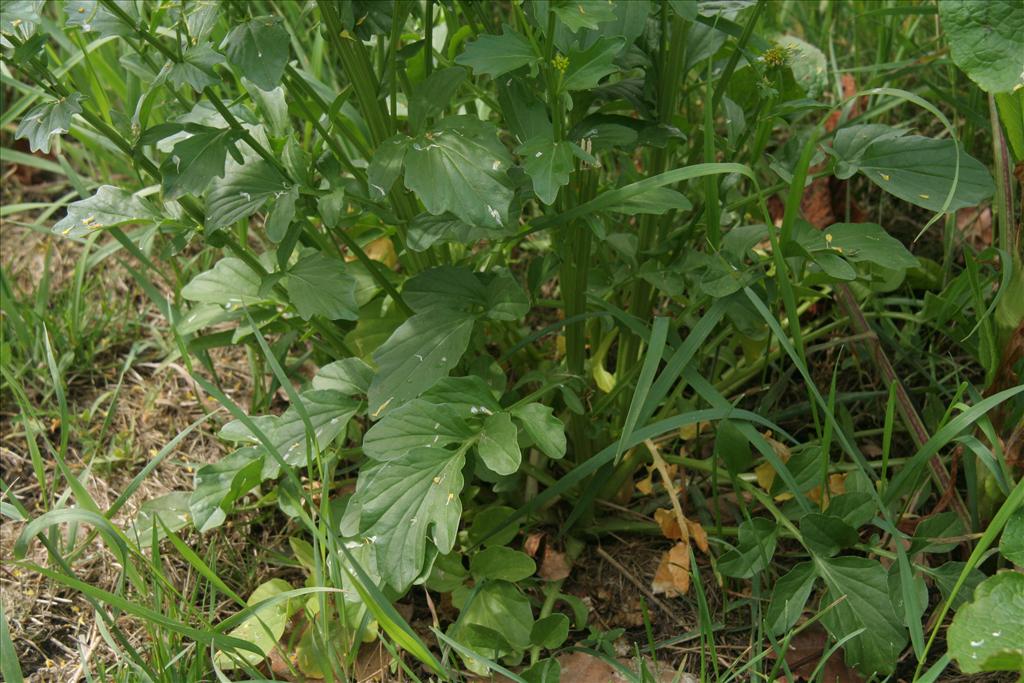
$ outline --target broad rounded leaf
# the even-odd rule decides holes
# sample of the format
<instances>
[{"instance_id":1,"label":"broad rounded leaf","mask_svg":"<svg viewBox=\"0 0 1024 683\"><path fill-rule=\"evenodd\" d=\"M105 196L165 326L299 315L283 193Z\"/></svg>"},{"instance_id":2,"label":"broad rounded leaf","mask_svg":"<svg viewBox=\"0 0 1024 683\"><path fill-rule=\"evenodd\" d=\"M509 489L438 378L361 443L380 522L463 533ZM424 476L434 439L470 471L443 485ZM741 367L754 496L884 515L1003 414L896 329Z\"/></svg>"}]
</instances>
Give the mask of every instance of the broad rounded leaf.
<instances>
[{"instance_id":1,"label":"broad rounded leaf","mask_svg":"<svg viewBox=\"0 0 1024 683\"><path fill-rule=\"evenodd\" d=\"M242 218L247 218L260 209L268 199L289 190L290 186L278 172L266 161L259 159L242 164L228 163L224 179L220 182L214 183L206 196L206 230L213 231L228 226Z\"/></svg>"},{"instance_id":2,"label":"broad rounded leaf","mask_svg":"<svg viewBox=\"0 0 1024 683\"><path fill-rule=\"evenodd\" d=\"M475 554L470 561L470 571L479 580L491 579L515 582L532 576L536 571L536 564L533 559L524 553L510 548L499 546L493 546L484 549Z\"/></svg>"},{"instance_id":3,"label":"broad rounded leaf","mask_svg":"<svg viewBox=\"0 0 1024 683\"><path fill-rule=\"evenodd\" d=\"M517 471L521 462L521 453L517 440L517 431L508 413L500 412L487 417L477 445L478 452L486 467L498 475L510 475Z\"/></svg>"},{"instance_id":4,"label":"broad rounded leaf","mask_svg":"<svg viewBox=\"0 0 1024 683\"><path fill-rule=\"evenodd\" d=\"M348 396L352 396L366 393L372 380L374 371L366 362L358 358L347 358L324 365L312 380L313 389L330 389L338 391Z\"/></svg>"},{"instance_id":5,"label":"broad rounded leaf","mask_svg":"<svg viewBox=\"0 0 1024 683\"><path fill-rule=\"evenodd\" d=\"M865 674L889 674L894 670L900 653L907 641L907 632L900 617L896 612L890 596L886 570L876 561L858 557L818 558L814 560L816 569L828 588L821 605L830 604L842 598L833 608L822 615L822 622L833 638L839 639L859 630L864 630L845 643L844 649L846 662Z\"/></svg>"},{"instance_id":6,"label":"broad rounded leaf","mask_svg":"<svg viewBox=\"0 0 1024 683\"><path fill-rule=\"evenodd\" d=\"M187 83L195 92L201 92L204 88L220 83L222 79L218 75L214 69L216 65L224 62L224 56L217 52L207 43L202 43L188 48L182 55L182 61L174 63L168 72L167 77L175 87L181 87Z\"/></svg>"},{"instance_id":7,"label":"broad rounded leaf","mask_svg":"<svg viewBox=\"0 0 1024 683\"><path fill-rule=\"evenodd\" d=\"M449 211L467 223L488 228L503 228L508 221L508 211L513 193L506 171L511 165L511 157L497 139L497 130L492 125L467 116L448 117L438 126L413 140L405 154L405 186L417 194L431 214L437 215Z\"/></svg>"},{"instance_id":8,"label":"broad rounded leaf","mask_svg":"<svg viewBox=\"0 0 1024 683\"><path fill-rule=\"evenodd\" d=\"M766 625L776 634L785 633L795 625L801 615L813 589L817 576L812 562L802 562L794 567L776 582L772 592L772 596L765 617Z\"/></svg>"},{"instance_id":9,"label":"broad rounded leaf","mask_svg":"<svg viewBox=\"0 0 1024 683\"><path fill-rule=\"evenodd\" d=\"M1024 567L1024 509L1018 509L1014 515L1009 519L1002 533L999 548L1001 553L1007 560L1020 567Z\"/></svg>"},{"instance_id":10,"label":"broad rounded leaf","mask_svg":"<svg viewBox=\"0 0 1024 683\"><path fill-rule=\"evenodd\" d=\"M205 532L222 524L231 506L236 500L261 482L264 468L264 457L258 448L246 447L235 451L217 462L203 466L195 474L195 488L189 500L189 509L194 523L198 531Z\"/></svg>"},{"instance_id":11,"label":"broad rounded leaf","mask_svg":"<svg viewBox=\"0 0 1024 683\"><path fill-rule=\"evenodd\" d=\"M359 476L356 492L349 504L359 508L360 533L371 541L376 549L379 570L383 581L402 593L423 571L427 547L426 542L428 534L440 553L447 554L453 547L462 511L460 496L464 482L462 472L464 456L439 448L419 448L408 452L401 458L364 468Z\"/></svg>"},{"instance_id":12,"label":"broad rounded leaf","mask_svg":"<svg viewBox=\"0 0 1024 683\"><path fill-rule=\"evenodd\" d=\"M942 25L949 42L953 60L974 81L985 91L994 93L1009 92L1024 84L1024 5L1018 0L940 0L938 7Z\"/></svg>"},{"instance_id":13,"label":"broad rounded leaf","mask_svg":"<svg viewBox=\"0 0 1024 683\"><path fill-rule=\"evenodd\" d=\"M419 395L448 373L459 361L467 348L476 317L463 312L439 309L415 315L400 325L373 355L379 370L369 389L369 414L374 419L379 418L387 408L393 408Z\"/></svg>"},{"instance_id":14,"label":"broad rounded leaf","mask_svg":"<svg viewBox=\"0 0 1024 683\"><path fill-rule=\"evenodd\" d=\"M847 164L849 173L858 171L884 190L908 202L936 212L942 210L956 175L956 185L950 204L945 210L951 212L961 208L975 206L992 196L994 189L992 177L983 165L961 149L959 153L959 173L957 177L957 142L950 139L936 139L914 135L892 136L900 132L896 129L873 129L871 143L862 141L851 148L855 153L854 158L844 157L839 149L833 150L840 161Z\"/></svg>"},{"instance_id":15,"label":"broad rounded leaf","mask_svg":"<svg viewBox=\"0 0 1024 683\"><path fill-rule=\"evenodd\" d=\"M459 443L473 437L477 430L468 423L464 416L458 414L453 407L446 404L434 404L421 399L415 399L389 412L368 430L363 441L363 450L368 457L380 461L394 460L402 457L410 450L421 447L440 448Z\"/></svg>"},{"instance_id":16,"label":"broad rounded leaf","mask_svg":"<svg viewBox=\"0 0 1024 683\"><path fill-rule=\"evenodd\" d=\"M534 619L529 599L513 584L503 581L489 581L476 590L463 589L453 594L453 600L460 609L460 617L450 632L451 637L472 646L473 636L467 632L467 626L479 626L498 633L511 648L518 650L527 650L531 643L530 637ZM501 648L472 648L484 656L495 657L503 653Z\"/></svg>"},{"instance_id":17,"label":"broad rounded leaf","mask_svg":"<svg viewBox=\"0 0 1024 683\"><path fill-rule=\"evenodd\" d=\"M314 252L304 256L288 270L286 285L290 301L304 320L308 320L316 314L331 320L358 320L358 310L355 297L355 280L346 272L345 263L340 260L328 257L320 252Z\"/></svg>"},{"instance_id":18,"label":"broad rounded leaf","mask_svg":"<svg viewBox=\"0 0 1024 683\"><path fill-rule=\"evenodd\" d=\"M147 202L136 195L110 185L104 185L99 187L93 196L68 205L67 216L54 225L53 231L70 237L82 237L96 230L128 223L159 221L163 216Z\"/></svg>"},{"instance_id":19,"label":"broad rounded leaf","mask_svg":"<svg viewBox=\"0 0 1024 683\"><path fill-rule=\"evenodd\" d=\"M561 646L567 640L570 622L565 614L555 613L538 620L532 626L530 638L532 643L540 647L552 650Z\"/></svg>"},{"instance_id":20,"label":"broad rounded leaf","mask_svg":"<svg viewBox=\"0 0 1024 683\"><path fill-rule=\"evenodd\" d=\"M260 294L261 279L259 275L240 259L233 257L226 257L217 262L212 269L196 275L181 291L182 296L188 300L231 307L241 305L252 305L265 300Z\"/></svg>"},{"instance_id":21,"label":"broad rounded leaf","mask_svg":"<svg viewBox=\"0 0 1024 683\"><path fill-rule=\"evenodd\" d=\"M475 73L496 77L526 65L538 62L540 58L534 53L531 44L525 37L511 29L508 25L504 25L502 35L482 35L467 45L463 53L457 57L456 63L471 67Z\"/></svg>"},{"instance_id":22,"label":"broad rounded leaf","mask_svg":"<svg viewBox=\"0 0 1024 683\"><path fill-rule=\"evenodd\" d=\"M561 88L569 91L586 90L594 87L607 75L617 70L613 61L624 45L624 39L620 37L603 37L594 42L590 47L582 51L571 51L568 56L568 64L561 81Z\"/></svg>"},{"instance_id":23,"label":"broad rounded leaf","mask_svg":"<svg viewBox=\"0 0 1024 683\"><path fill-rule=\"evenodd\" d=\"M1024 573L1013 571L1005 571L987 579L976 589L973 602L964 606L956 613L947 633L949 653L956 660L964 673L1006 670L1019 672L1024 670Z\"/></svg>"},{"instance_id":24,"label":"broad rounded leaf","mask_svg":"<svg viewBox=\"0 0 1024 683\"><path fill-rule=\"evenodd\" d=\"M839 517L826 514L812 513L800 518L800 530L805 546L815 554L820 556L827 557L833 556L841 549L853 545L859 541L858 532Z\"/></svg>"},{"instance_id":25,"label":"broad rounded leaf","mask_svg":"<svg viewBox=\"0 0 1024 683\"><path fill-rule=\"evenodd\" d=\"M236 27L226 36L222 45L230 62L238 68L246 78L264 90L271 90L280 84L289 54L290 38L281 17L265 16L253 19Z\"/></svg>"},{"instance_id":26,"label":"broad rounded leaf","mask_svg":"<svg viewBox=\"0 0 1024 683\"><path fill-rule=\"evenodd\" d=\"M523 159L523 168L532 181L535 192L544 204L552 205L557 197L559 188L567 184L573 169L573 153L571 143L564 141L556 142L548 136L529 140L517 150Z\"/></svg>"},{"instance_id":27,"label":"broad rounded leaf","mask_svg":"<svg viewBox=\"0 0 1024 683\"><path fill-rule=\"evenodd\" d=\"M222 178L225 174L225 164L229 146L233 144L235 133L229 128L222 129L194 124L190 136L175 144L169 157L162 163L160 168L163 190L168 199L173 199L186 194L200 194L205 191L214 178Z\"/></svg>"},{"instance_id":28,"label":"broad rounded leaf","mask_svg":"<svg viewBox=\"0 0 1024 683\"><path fill-rule=\"evenodd\" d=\"M539 403L531 403L511 409L512 415L541 451L550 458L558 459L564 456L566 449L566 441L564 424L554 415L552 408Z\"/></svg>"},{"instance_id":29,"label":"broad rounded leaf","mask_svg":"<svg viewBox=\"0 0 1024 683\"><path fill-rule=\"evenodd\" d=\"M299 601L283 599L259 608L239 625L230 631L228 635L254 644L262 651L264 657L268 655L283 635L290 616L300 605ZM249 597L247 604L253 606L291 590L292 586L282 579L273 579L258 586ZM218 652L214 659L221 669L230 670L240 666L239 659L251 665L259 663L263 658L250 651L238 651L230 656L223 652Z\"/></svg>"},{"instance_id":30,"label":"broad rounded leaf","mask_svg":"<svg viewBox=\"0 0 1024 683\"><path fill-rule=\"evenodd\" d=\"M82 111L81 102L83 96L79 93L75 92L64 98L39 105L30 110L22 119L15 132L15 139L27 138L31 152L41 151L47 155L50 151L51 137L69 132L72 116Z\"/></svg>"}]
</instances>

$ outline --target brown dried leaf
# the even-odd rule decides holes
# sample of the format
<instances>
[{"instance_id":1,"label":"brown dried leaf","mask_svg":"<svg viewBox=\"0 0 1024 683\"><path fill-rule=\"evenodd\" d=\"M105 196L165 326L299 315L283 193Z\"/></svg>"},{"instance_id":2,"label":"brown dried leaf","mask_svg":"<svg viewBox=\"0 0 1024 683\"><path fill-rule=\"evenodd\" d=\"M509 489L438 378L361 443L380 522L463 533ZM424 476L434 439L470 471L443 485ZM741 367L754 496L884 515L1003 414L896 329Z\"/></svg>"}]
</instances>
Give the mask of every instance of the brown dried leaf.
<instances>
[{"instance_id":1,"label":"brown dried leaf","mask_svg":"<svg viewBox=\"0 0 1024 683\"><path fill-rule=\"evenodd\" d=\"M668 597L676 597L686 594L690 585L689 556L689 549L688 544L678 543L663 555L651 585L653 594L664 594Z\"/></svg>"},{"instance_id":2,"label":"brown dried leaf","mask_svg":"<svg viewBox=\"0 0 1024 683\"><path fill-rule=\"evenodd\" d=\"M797 680L811 680L817 666L829 645L828 635L823 628L816 626L803 631L792 638L784 659ZM845 664L841 649L831 655L824 666L821 679L824 683L862 683L860 676Z\"/></svg>"},{"instance_id":3,"label":"brown dried leaf","mask_svg":"<svg viewBox=\"0 0 1024 683\"><path fill-rule=\"evenodd\" d=\"M576 652L558 657L558 661L561 668L561 683L603 683L615 680L616 671L610 664L592 655L582 652Z\"/></svg>"},{"instance_id":4,"label":"brown dried leaf","mask_svg":"<svg viewBox=\"0 0 1024 683\"><path fill-rule=\"evenodd\" d=\"M543 558L537 573L542 578L549 581L556 581L564 579L568 577L570 573L570 567L567 561L565 554L557 551L550 547L546 547L543 554Z\"/></svg>"},{"instance_id":5,"label":"brown dried leaf","mask_svg":"<svg viewBox=\"0 0 1024 683\"><path fill-rule=\"evenodd\" d=\"M968 243L977 250L982 250L992 245L993 241L993 216L990 208L967 207L960 209L956 212L956 225Z\"/></svg>"},{"instance_id":6,"label":"brown dried leaf","mask_svg":"<svg viewBox=\"0 0 1024 683\"><path fill-rule=\"evenodd\" d=\"M665 538L672 540L683 540L683 534L681 530L676 516L673 510L669 509L657 509L654 514L655 521L657 522Z\"/></svg>"},{"instance_id":7,"label":"brown dried leaf","mask_svg":"<svg viewBox=\"0 0 1024 683\"><path fill-rule=\"evenodd\" d=\"M528 535L524 542L523 549L524 552L531 557L536 557L539 549L544 538L544 532L533 532Z\"/></svg>"},{"instance_id":8,"label":"brown dried leaf","mask_svg":"<svg viewBox=\"0 0 1024 683\"><path fill-rule=\"evenodd\" d=\"M847 475L844 473L835 473L830 475L828 481L829 491L827 498L845 493L845 480ZM822 502L821 489L820 485L813 488L807 495L814 502L819 504Z\"/></svg>"},{"instance_id":9,"label":"brown dried leaf","mask_svg":"<svg viewBox=\"0 0 1024 683\"><path fill-rule=\"evenodd\" d=\"M653 479L655 468L648 465L646 477L636 482L635 487L637 491L643 495L651 495L653 491Z\"/></svg>"},{"instance_id":10,"label":"brown dried leaf","mask_svg":"<svg viewBox=\"0 0 1024 683\"><path fill-rule=\"evenodd\" d=\"M686 522L690 538L692 539L695 544L705 555L709 553L709 548L708 537L706 532L700 523L687 519Z\"/></svg>"}]
</instances>

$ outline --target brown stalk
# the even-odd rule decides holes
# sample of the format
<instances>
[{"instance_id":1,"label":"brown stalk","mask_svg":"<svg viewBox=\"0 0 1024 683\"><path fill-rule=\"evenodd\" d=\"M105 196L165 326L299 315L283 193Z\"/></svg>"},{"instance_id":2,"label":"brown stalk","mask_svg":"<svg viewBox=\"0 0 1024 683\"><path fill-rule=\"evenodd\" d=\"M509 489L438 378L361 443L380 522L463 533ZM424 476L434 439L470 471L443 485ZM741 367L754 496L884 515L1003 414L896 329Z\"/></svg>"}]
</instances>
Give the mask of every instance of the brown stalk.
<instances>
[{"instance_id":1,"label":"brown stalk","mask_svg":"<svg viewBox=\"0 0 1024 683\"><path fill-rule=\"evenodd\" d=\"M917 448L921 448L930 438L928 432L886 354L875 332L867 321L852 292L847 285L841 283L836 286L836 297L848 316L856 333L864 336L863 346L878 369L887 388L895 384L896 407ZM938 453L929 460L929 468L933 479L944 494L953 491L949 503L964 524L966 528L970 528L970 515Z\"/></svg>"}]
</instances>

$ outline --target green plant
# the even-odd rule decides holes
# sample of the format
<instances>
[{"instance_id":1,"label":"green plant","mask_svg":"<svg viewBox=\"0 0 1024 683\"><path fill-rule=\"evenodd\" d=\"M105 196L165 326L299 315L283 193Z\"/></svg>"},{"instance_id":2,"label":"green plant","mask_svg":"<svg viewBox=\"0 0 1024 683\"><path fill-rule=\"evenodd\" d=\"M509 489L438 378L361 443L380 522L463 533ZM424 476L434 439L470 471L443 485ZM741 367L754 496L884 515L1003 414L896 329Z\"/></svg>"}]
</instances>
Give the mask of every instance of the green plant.
<instances>
[{"instance_id":1,"label":"green plant","mask_svg":"<svg viewBox=\"0 0 1024 683\"><path fill-rule=\"evenodd\" d=\"M153 549L164 538L242 612L210 628L208 667L254 669L285 636L287 621L300 615L293 639L303 672L343 678L361 642L380 631L435 675L449 675L459 662L474 671L519 665L527 655L535 673L585 620L556 613L561 583L536 579L534 559L511 547L520 524L555 526L572 540L603 534L601 511L657 456L647 440L684 441L685 430L714 432L711 456L665 455L665 462L701 473L711 500L731 488L738 502L727 514L716 503L690 521L714 538L703 567L690 560L701 614L711 616L705 595L720 583L751 582L754 598L742 602L758 635L786 640L810 603L849 664L865 674L892 675L905 648L924 661L928 578L943 588L957 569L933 568L921 558L950 553L943 540L981 531L991 507L1018 491L990 413L1021 419L1024 386L998 387L985 397L940 380L950 367L926 367L938 390L925 428L880 346L873 351L882 378L883 424L856 425L847 406L849 357L836 358L824 381L812 358L844 327L864 323L850 342L878 339L862 307L889 337L933 334L962 350L991 386L1003 366L1005 339L1019 321L1012 292L1020 287L1011 184L969 153L955 121L920 92L897 88L883 75L856 96L828 96L839 76L835 53L773 31L767 2L536 0L529 2L143 2L100 0L4 5L4 43L28 86L16 135L46 153L64 132L117 165L116 180L89 185L52 229L73 240L105 233L148 269L135 276L171 322L178 350L198 384L234 416L218 433L238 449L197 471L194 490L155 503L133 531ZM258 509L277 509L295 525L291 550L309 578L302 589L275 578L243 600L176 534L191 525L205 535L221 526L256 488ZM856 220L850 199L836 221L817 227L800 214L806 186L825 177L884 191L917 221L910 236L885 229L889 213ZM906 244L951 214L994 196L1000 228L997 243L955 264L951 239L941 260L915 257ZM418 584L451 595L458 614L430 647L390 605ZM246 346L259 389L247 413L218 385L210 348ZM26 527L21 544L51 524L72 519L93 523L119 551L142 553L84 496ZM951 509L908 532L899 524L933 495L949 497ZM952 445L973 455L965 502L950 471ZM856 438L882 430L882 458L868 457ZM996 141L1015 95L992 105ZM778 388L748 400L741 392L769 376ZM832 318L807 315L835 297L846 309ZM608 634L593 630L590 646L612 655ZM803 561L780 566L776 551L783 543ZM975 79L987 66L961 62L956 41L952 56ZM164 626L194 638L186 618ZM111 88L95 75L125 69ZM915 126L894 123L893 111L910 112ZM287 396L287 409L271 411L274 395ZM682 544L692 533L680 507ZM663 484L678 507L672 475ZM751 665L777 674L765 657ZM705 675L722 676L714 657Z\"/></svg>"}]
</instances>

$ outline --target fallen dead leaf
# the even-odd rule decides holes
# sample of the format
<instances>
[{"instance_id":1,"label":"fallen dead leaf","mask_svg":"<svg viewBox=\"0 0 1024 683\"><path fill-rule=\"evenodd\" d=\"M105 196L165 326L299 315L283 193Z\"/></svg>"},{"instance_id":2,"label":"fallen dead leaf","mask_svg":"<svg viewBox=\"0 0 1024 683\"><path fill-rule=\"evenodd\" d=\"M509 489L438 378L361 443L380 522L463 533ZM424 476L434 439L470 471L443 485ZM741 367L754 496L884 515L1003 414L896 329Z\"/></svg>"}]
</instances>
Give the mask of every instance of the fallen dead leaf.
<instances>
[{"instance_id":1,"label":"fallen dead leaf","mask_svg":"<svg viewBox=\"0 0 1024 683\"><path fill-rule=\"evenodd\" d=\"M531 557L536 557L540 547L544 539L544 532L533 532L528 535L524 542L523 549L524 552Z\"/></svg>"},{"instance_id":2,"label":"fallen dead leaf","mask_svg":"<svg viewBox=\"0 0 1024 683\"><path fill-rule=\"evenodd\" d=\"M825 630L818 625L803 631L792 638L784 658L795 679L783 678L791 683L801 680L811 680L822 657L830 645L828 636ZM862 679L857 673L846 665L841 650L832 654L823 667L821 679L822 683L861 683Z\"/></svg>"},{"instance_id":3,"label":"fallen dead leaf","mask_svg":"<svg viewBox=\"0 0 1024 683\"><path fill-rule=\"evenodd\" d=\"M570 567L564 553L557 551L550 547L546 547L543 554L543 558L537 573L542 578L549 581L556 581L564 579L568 577L570 573Z\"/></svg>"},{"instance_id":4,"label":"fallen dead leaf","mask_svg":"<svg viewBox=\"0 0 1024 683\"><path fill-rule=\"evenodd\" d=\"M391 655L377 642L362 646L357 657L355 665L355 680L359 683L369 683L380 681L390 680L389 671L392 659Z\"/></svg>"},{"instance_id":5,"label":"fallen dead leaf","mask_svg":"<svg viewBox=\"0 0 1024 683\"><path fill-rule=\"evenodd\" d=\"M993 239L993 216L990 208L967 207L957 210L956 215L956 224L958 229L969 244L977 250L982 250L992 245Z\"/></svg>"},{"instance_id":6,"label":"fallen dead leaf","mask_svg":"<svg viewBox=\"0 0 1024 683\"><path fill-rule=\"evenodd\" d=\"M626 683L629 679L619 670L604 660L586 652L575 652L560 656L558 660L561 670L560 683ZM660 683L697 683L698 679L691 674L677 671L661 660L656 665L650 658L644 657L643 662L646 672L654 674L653 679L645 676L644 680ZM637 674L641 667L639 661L625 658L618 658L618 663Z\"/></svg>"},{"instance_id":7,"label":"fallen dead leaf","mask_svg":"<svg viewBox=\"0 0 1024 683\"><path fill-rule=\"evenodd\" d=\"M681 540L683 535L676 516L671 509L657 509L654 513L654 519L658 524L665 538L672 540Z\"/></svg>"},{"instance_id":8,"label":"fallen dead leaf","mask_svg":"<svg viewBox=\"0 0 1024 683\"><path fill-rule=\"evenodd\" d=\"M655 520L659 525L665 538L672 540L692 539L698 548L706 555L709 551L708 535L700 523L687 518L685 521L688 533L684 535L681 530L677 518L672 509L657 509L654 514Z\"/></svg>"},{"instance_id":9,"label":"fallen dead leaf","mask_svg":"<svg viewBox=\"0 0 1024 683\"><path fill-rule=\"evenodd\" d=\"M389 268L393 268L397 263L397 255L393 244L388 237L380 237L370 242L363 247L364 253L371 259L382 263ZM353 254L346 255L346 261L354 261L357 257Z\"/></svg>"},{"instance_id":10,"label":"fallen dead leaf","mask_svg":"<svg viewBox=\"0 0 1024 683\"><path fill-rule=\"evenodd\" d=\"M575 652L558 657L558 661L561 668L561 683L607 683L616 680L615 676L616 672L612 666L603 660L584 652Z\"/></svg>"},{"instance_id":11,"label":"fallen dead leaf","mask_svg":"<svg viewBox=\"0 0 1024 683\"><path fill-rule=\"evenodd\" d=\"M651 585L653 594L664 594L668 597L678 597L686 594L690 586L689 555L689 548L687 544L677 543L669 551L664 552Z\"/></svg>"},{"instance_id":12,"label":"fallen dead leaf","mask_svg":"<svg viewBox=\"0 0 1024 683\"><path fill-rule=\"evenodd\" d=\"M690 537L699 549L706 555L709 553L709 545L707 533L701 524L692 520L688 519L686 521Z\"/></svg>"},{"instance_id":13,"label":"fallen dead leaf","mask_svg":"<svg viewBox=\"0 0 1024 683\"><path fill-rule=\"evenodd\" d=\"M834 473L829 476L828 485L828 495L825 497L826 501L832 496L839 495L845 492L845 480L847 475L842 473ZM808 497L814 502L820 505L822 502L822 493L820 484L807 493Z\"/></svg>"}]
</instances>

